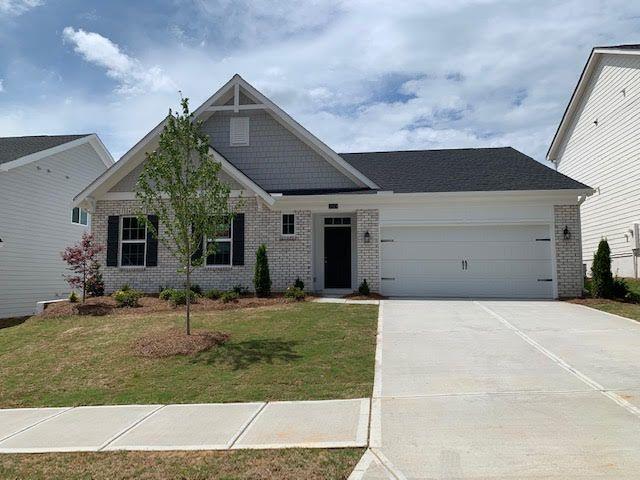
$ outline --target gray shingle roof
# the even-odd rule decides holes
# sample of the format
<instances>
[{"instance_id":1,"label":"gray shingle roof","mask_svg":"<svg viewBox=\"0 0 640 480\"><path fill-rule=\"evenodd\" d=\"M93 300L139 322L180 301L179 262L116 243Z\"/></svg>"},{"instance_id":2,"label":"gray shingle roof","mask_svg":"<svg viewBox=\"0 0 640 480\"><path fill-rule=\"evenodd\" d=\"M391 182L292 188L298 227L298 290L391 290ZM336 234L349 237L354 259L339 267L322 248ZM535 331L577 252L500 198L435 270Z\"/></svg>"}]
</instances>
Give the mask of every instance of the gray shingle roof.
<instances>
[{"instance_id":1,"label":"gray shingle roof","mask_svg":"<svg viewBox=\"0 0 640 480\"><path fill-rule=\"evenodd\" d=\"M80 138L88 136L88 134L80 135L64 135L42 136L3 137L0 137L0 164L6 163L28 155L61 145Z\"/></svg>"},{"instance_id":2,"label":"gray shingle roof","mask_svg":"<svg viewBox=\"0 0 640 480\"><path fill-rule=\"evenodd\" d=\"M619 45L599 46L594 48L601 49L607 49L628 50L639 50L640 48L640 44L621 44L623 45Z\"/></svg>"},{"instance_id":3,"label":"gray shingle roof","mask_svg":"<svg viewBox=\"0 0 640 480\"><path fill-rule=\"evenodd\" d=\"M545 166L528 156L510 147L498 148L456 149L358 153L342 153L341 157L385 190L391 190L397 193L435 192L499 191L585 189L589 187Z\"/></svg>"}]
</instances>

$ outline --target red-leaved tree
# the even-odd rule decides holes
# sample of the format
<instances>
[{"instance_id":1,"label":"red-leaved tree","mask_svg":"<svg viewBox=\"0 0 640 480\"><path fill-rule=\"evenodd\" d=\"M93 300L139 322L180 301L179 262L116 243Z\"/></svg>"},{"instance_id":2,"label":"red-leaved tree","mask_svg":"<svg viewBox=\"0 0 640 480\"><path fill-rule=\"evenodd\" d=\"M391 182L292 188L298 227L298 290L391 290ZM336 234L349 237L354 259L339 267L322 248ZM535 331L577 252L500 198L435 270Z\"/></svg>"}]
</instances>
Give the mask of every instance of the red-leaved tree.
<instances>
[{"instance_id":1,"label":"red-leaved tree","mask_svg":"<svg viewBox=\"0 0 640 480\"><path fill-rule=\"evenodd\" d=\"M97 243L93 235L85 231L80 242L74 246L68 247L61 254L62 258L69 265L68 269L73 273L64 276L66 280L72 288L82 288L82 302L84 303L85 299L87 282L93 273L95 264L97 264L97 255L104 250L104 246Z\"/></svg>"}]
</instances>

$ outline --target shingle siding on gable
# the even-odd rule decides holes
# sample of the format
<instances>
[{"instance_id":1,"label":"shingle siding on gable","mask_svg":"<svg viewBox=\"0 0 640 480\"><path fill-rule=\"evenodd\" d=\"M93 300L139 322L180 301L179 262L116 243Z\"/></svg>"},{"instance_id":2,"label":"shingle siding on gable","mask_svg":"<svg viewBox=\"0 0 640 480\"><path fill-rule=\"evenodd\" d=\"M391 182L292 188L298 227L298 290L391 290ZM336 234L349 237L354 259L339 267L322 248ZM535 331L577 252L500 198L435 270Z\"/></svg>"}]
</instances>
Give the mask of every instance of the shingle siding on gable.
<instances>
[{"instance_id":1,"label":"shingle siding on gable","mask_svg":"<svg viewBox=\"0 0 640 480\"><path fill-rule=\"evenodd\" d=\"M139 165L121 180L113 187L111 188L110 192L133 192L138 178L144 167L144 163ZM243 188L225 172L219 172L219 178L230 186L231 190L239 190Z\"/></svg>"},{"instance_id":2,"label":"shingle siding on gable","mask_svg":"<svg viewBox=\"0 0 640 480\"><path fill-rule=\"evenodd\" d=\"M623 276L634 276L632 258L633 238L627 233L632 223L640 221L640 195L637 185L637 179L640 174L640 125L640 104L637 100L640 93L640 55L605 55L595 70L559 152L559 171L598 190L593 196L589 197L581 207L582 229L582 256L587 264L591 263L600 238L606 237L611 247L614 273Z\"/></svg>"},{"instance_id":3,"label":"shingle siding on gable","mask_svg":"<svg viewBox=\"0 0 640 480\"><path fill-rule=\"evenodd\" d=\"M281 125L266 112L259 110L235 113L231 112L217 112L204 123L203 131L209 135L212 146L236 167L267 191L275 192L294 189L343 188L349 189L359 187L337 170L323 158ZM230 147L229 120L232 116L244 116L250 118L250 146Z\"/></svg>"}]
</instances>

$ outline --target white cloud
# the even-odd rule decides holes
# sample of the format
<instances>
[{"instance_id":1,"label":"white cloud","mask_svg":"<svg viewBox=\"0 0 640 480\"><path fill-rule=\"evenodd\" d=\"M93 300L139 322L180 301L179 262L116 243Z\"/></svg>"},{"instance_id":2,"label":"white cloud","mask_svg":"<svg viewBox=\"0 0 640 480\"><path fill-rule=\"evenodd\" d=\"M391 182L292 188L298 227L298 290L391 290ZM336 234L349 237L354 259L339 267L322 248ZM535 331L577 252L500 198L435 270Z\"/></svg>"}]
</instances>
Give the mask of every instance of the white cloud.
<instances>
[{"instance_id":1,"label":"white cloud","mask_svg":"<svg viewBox=\"0 0 640 480\"><path fill-rule=\"evenodd\" d=\"M73 43L75 51L81 55L87 61L106 69L107 75L119 82L117 92L125 94L137 94L151 91L176 90L176 86L159 66L145 66L138 60L122 52L117 44L105 37L95 32L87 32L81 29L76 30L72 27L66 27L63 31L63 41Z\"/></svg>"},{"instance_id":2,"label":"white cloud","mask_svg":"<svg viewBox=\"0 0 640 480\"><path fill-rule=\"evenodd\" d=\"M19 16L36 7L43 5L44 2L41 0L0 0L0 15Z\"/></svg>"},{"instance_id":3,"label":"white cloud","mask_svg":"<svg viewBox=\"0 0 640 480\"><path fill-rule=\"evenodd\" d=\"M413 2L349 0L305 1L299 9L292 3L239 0L195 0L197 13L182 4L171 14L166 12L155 36L143 31L127 37L145 43L120 45L99 34L67 26L62 37L88 62L104 69L118 84L115 94L93 84L65 86L65 77L52 88L68 101L33 95L26 100L8 105L9 94L3 94L4 113L0 110L0 131L16 134L97 131L117 158L149 131L179 100L176 85L191 99L193 109L237 72L337 151L473 147L511 145L541 161L592 46L640 41L640 8L627 0L540 0L536 2L514 2L510 0L426 0ZM137 20L123 17L120 29L131 31ZM5 75L13 93L16 79Z\"/></svg>"},{"instance_id":4,"label":"white cloud","mask_svg":"<svg viewBox=\"0 0 640 480\"><path fill-rule=\"evenodd\" d=\"M4 92L4 80L2 79L0 79L0 93Z\"/></svg>"}]
</instances>

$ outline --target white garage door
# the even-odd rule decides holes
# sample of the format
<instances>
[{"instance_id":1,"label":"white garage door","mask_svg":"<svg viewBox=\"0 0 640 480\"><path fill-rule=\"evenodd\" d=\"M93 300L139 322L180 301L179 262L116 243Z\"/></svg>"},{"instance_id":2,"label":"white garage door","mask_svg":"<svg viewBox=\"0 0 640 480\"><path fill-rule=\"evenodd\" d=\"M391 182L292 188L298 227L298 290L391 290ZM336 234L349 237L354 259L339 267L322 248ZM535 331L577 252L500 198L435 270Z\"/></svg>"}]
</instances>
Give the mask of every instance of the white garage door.
<instances>
[{"instance_id":1,"label":"white garage door","mask_svg":"<svg viewBox=\"0 0 640 480\"><path fill-rule=\"evenodd\" d=\"M381 232L381 260L382 294L390 296L494 297L552 298L553 294L550 230L547 225L506 225L500 226L396 227L382 227Z\"/></svg>"}]
</instances>

